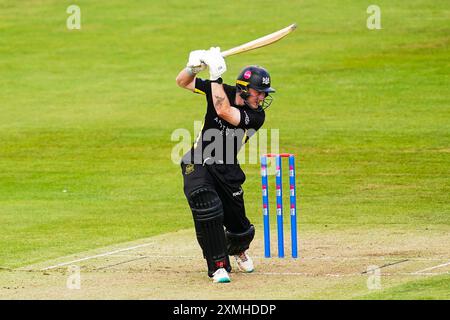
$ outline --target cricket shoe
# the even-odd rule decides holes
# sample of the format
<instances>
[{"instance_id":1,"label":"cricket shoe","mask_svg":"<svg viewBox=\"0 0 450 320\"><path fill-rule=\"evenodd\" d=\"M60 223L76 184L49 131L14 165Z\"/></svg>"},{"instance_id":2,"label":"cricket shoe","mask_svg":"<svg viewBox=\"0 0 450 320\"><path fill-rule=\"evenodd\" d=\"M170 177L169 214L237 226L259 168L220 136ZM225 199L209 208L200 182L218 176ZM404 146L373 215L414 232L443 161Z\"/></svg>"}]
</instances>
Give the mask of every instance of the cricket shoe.
<instances>
[{"instance_id":1,"label":"cricket shoe","mask_svg":"<svg viewBox=\"0 0 450 320\"><path fill-rule=\"evenodd\" d=\"M236 260L238 266L241 271L248 273L250 273L254 271L254 265L252 260L248 254L245 251L238 255L236 255L234 256Z\"/></svg>"},{"instance_id":2,"label":"cricket shoe","mask_svg":"<svg viewBox=\"0 0 450 320\"><path fill-rule=\"evenodd\" d=\"M218 268L213 274L213 282L216 283L226 283L230 282L230 278L227 271L226 272L225 268Z\"/></svg>"}]
</instances>

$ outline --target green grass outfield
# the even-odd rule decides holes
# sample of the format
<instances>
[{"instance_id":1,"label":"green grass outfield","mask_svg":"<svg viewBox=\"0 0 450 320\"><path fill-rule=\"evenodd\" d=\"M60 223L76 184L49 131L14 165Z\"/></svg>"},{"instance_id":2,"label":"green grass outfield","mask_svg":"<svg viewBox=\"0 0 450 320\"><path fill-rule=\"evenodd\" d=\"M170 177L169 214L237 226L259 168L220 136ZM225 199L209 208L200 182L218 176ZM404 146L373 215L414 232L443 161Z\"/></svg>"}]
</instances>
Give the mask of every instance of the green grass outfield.
<instances>
[{"instance_id":1,"label":"green grass outfield","mask_svg":"<svg viewBox=\"0 0 450 320\"><path fill-rule=\"evenodd\" d=\"M414 300L421 299L441 299L450 300L449 283L450 280L448 276L435 276L433 278L415 281L411 281L405 284L394 286L381 292L374 293L361 297L365 299L391 299L395 300L402 299Z\"/></svg>"},{"instance_id":2,"label":"green grass outfield","mask_svg":"<svg viewBox=\"0 0 450 320\"><path fill-rule=\"evenodd\" d=\"M223 81L231 83L241 68L249 63L263 65L271 72L273 85L277 90L274 103L268 110L264 128L280 129L280 151L297 153L300 230L319 233L330 226L340 230L391 228L401 231L436 229L450 231L450 50L450 6L448 1L380 1L382 30L368 30L366 9L371 1L275 1L259 1L259 8L242 1L220 2L185 1L75 1L81 8L81 31L70 31L66 29L67 8L73 1L0 1L0 267L16 268L96 248L192 227L193 223L183 194L180 168L171 162L171 133L179 127L193 131L193 120L201 121L205 109L203 98L176 87L175 78L192 50L217 46L226 49L282 28L293 22L299 23L297 31L275 45L227 59L228 69ZM248 180L244 186L248 215L257 227L261 226L259 165L243 165ZM369 296L375 298L446 298L439 283L450 281L446 277L423 285L423 294L413 295L408 284Z\"/></svg>"}]
</instances>

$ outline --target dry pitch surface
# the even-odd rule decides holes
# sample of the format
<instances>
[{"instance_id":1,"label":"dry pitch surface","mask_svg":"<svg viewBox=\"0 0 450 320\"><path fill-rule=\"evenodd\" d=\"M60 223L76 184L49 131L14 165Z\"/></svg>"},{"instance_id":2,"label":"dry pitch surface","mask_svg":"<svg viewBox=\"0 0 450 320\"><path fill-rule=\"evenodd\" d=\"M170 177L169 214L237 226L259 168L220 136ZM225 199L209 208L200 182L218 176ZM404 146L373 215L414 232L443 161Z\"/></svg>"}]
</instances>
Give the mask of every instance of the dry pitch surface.
<instances>
[{"instance_id":1,"label":"dry pitch surface","mask_svg":"<svg viewBox=\"0 0 450 320\"><path fill-rule=\"evenodd\" d=\"M309 299L359 298L374 291L367 286L373 279L373 273L365 273L369 266L377 265L381 274L380 284L383 289L409 281L450 272L450 256L446 244L450 243L450 235L444 228L405 232L388 230L358 231L351 232L327 230L321 234L304 232L299 240L300 259L263 258L262 238L257 237L251 249L257 269L252 274L245 274L234 269L231 284L213 284L205 274L205 266L192 230L186 230L84 253L14 270L2 269L0 273L0 299ZM69 289L66 284L76 265L80 271L80 289ZM272 244L277 244L274 237Z\"/></svg>"}]
</instances>

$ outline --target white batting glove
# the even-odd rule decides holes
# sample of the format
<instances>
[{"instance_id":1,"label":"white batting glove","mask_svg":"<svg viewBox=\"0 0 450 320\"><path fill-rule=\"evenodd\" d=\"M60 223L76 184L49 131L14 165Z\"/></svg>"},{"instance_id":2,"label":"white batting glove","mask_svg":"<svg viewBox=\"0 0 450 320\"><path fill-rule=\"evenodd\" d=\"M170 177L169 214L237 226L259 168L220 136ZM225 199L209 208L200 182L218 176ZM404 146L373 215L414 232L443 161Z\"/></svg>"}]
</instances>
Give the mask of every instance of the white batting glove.
<instances>
[{"instance_id":1,"label":"white batting glove","mask_svg":"<svg viewBox=\"0 0 450 320\"><path fill-rule=\"evenodd\" d=\"M187 66L188 71L195 75L196 74L206 69L206 65L203 62L203 58L205 55L207 51L205 50L196 50L190 52L188 61L186 66Z\"/></svg>"},{"instance_id":2,"label":"white batting glove","mask_svg":"<svg viewBox=\"0 0 450 320\"><path fill-rule=\"evenodd\" d=\"M211 47L205 54L203 61L209 67L210 79L211 80L217 80L224 73L225 73L227 69L225 61L220 52L220 47Z\"/></svg>"}]
</instances>

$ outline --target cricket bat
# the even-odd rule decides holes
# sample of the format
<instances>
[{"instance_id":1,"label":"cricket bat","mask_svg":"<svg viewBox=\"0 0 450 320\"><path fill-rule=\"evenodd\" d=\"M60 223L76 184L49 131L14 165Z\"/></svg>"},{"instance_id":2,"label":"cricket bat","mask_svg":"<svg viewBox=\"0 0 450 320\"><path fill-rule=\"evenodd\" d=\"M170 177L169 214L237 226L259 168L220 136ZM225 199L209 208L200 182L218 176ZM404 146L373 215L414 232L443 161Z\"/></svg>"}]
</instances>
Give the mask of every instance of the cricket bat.
<instances>
[{"instance_id":1,"label":"cricket bat","mask_svg":"<svg viewBox=\"0 0 450 320\"><path fill-rule=\"evenodd\" d=\"M267 35L254 40L235 47L222 52L221 53L223 57L227 57L233 55L234 55L252 50L269 45L283 38L293 31L297 28L297 24L293 23L287 27Z\"/></svg>"}]
</instances>

